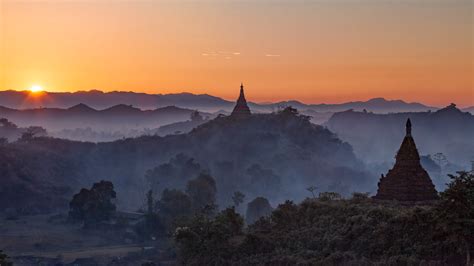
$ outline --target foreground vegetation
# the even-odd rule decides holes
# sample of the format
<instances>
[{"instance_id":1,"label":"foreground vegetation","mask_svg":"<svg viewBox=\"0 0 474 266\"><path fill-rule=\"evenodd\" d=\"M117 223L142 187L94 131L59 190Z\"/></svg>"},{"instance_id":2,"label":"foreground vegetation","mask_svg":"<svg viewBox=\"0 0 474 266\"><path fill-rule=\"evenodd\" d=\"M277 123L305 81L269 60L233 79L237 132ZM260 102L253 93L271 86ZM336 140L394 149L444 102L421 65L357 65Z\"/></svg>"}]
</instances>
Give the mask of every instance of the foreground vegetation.
<instances>
[{"instance_id":1,"label":"foreground vegetation","mask_svg":"<svg viewBox=\"0 0 474 266\"><path fill-rule=\"evenodd\" d=\"M356 194L352 199L344 200L308 199L297 205L290 201L278 206L269 217L262 218L244 230L243 218L232 208L226 209L213 217L197 214L186 226L177 228L175 232L175 238L181 263L188 265L226 265L230 264L245 265L316 265L420 265L461 265L470 265L470 255L474 241L474 175L462 173L458 176L453 176L448 189L441 194L441 200L435 204L423 206L405 206L394 203L385 203L375 202L361 194Z\"/></svg>"}]
</instances>

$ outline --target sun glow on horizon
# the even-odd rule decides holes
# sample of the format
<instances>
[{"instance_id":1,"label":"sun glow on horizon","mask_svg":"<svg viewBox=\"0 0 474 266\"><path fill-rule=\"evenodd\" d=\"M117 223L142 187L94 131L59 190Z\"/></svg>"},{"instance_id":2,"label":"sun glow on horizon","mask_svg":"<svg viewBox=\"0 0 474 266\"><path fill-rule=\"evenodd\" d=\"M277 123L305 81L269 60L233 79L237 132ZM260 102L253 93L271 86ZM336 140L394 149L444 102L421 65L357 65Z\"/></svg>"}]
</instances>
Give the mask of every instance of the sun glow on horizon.
<instances>
[{"instance_id":1,"label":"sun glow on horizon","mask_svg":"<svg viewBox=\"0 0 474 266\"><path fill-rule=\"evenodd\" d=\"M41 92L44 91L42 87L38 85L33 85L29 90L30 92L35 93Z\"/></svg>"}]
</instances>

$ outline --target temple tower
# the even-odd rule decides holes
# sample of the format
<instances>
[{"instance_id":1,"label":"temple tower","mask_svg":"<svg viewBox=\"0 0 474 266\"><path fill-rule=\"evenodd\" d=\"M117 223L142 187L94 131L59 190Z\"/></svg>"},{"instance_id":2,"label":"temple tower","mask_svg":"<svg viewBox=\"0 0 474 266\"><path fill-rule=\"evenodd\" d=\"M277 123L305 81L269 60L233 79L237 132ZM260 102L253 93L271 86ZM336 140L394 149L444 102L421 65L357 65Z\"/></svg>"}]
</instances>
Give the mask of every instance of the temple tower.
<instances>
[{"instance_id":1,"label":"temple tower","mask_svg":"<svg viewBox=\"0 0 474 266\"><path fill-rule=\"evenodd\" d=\"M378 185L378 189L377 194L372 198L383 200L393 200L414 202L419 201L428 201L438 199L438 194L426 170L421 166L419 154L414 141L411 130L412 126L409 118L406 123L406 135L404 138L396 157L396 162L393 168L388 172L386 176L382 175Z\"/></svg>"},{"instance_id":2,"label":"temple tower","mask_svg":"<svg viewBox=\"0 0 474 266\"><path fill-rule=\"evenodd\" d=\"M246 101L244 93L244 88L243 84L241 84L240 89L240 94L235 106L230 117L243 118L247 117L251 115L251 113Z\"/></svg>"}]
</instances>

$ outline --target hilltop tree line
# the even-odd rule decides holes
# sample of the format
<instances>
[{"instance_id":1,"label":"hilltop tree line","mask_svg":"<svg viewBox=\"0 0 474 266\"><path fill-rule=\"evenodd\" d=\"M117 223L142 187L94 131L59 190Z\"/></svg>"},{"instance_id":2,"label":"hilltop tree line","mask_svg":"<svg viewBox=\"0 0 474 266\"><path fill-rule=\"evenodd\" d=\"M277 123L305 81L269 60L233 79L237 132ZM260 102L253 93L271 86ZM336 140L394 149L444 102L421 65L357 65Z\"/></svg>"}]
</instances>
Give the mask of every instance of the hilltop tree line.
<instances>
[{"instance_id":1,"label":"hilltop tree line","mask_svg":"<svg viewBox=\"0 0 474 266\"><path fill-rule=\"evenodd\" d=\"M280 205L268 216L261 218L246 228L242 217L232 208L225 209L214 216L195 215L186 225L177 228L174 235L177 244L180 263L187 265L464 265L471 265L471 256L474 246L474 174L463 172L456 176L451 176L452 180L447 189L441 193L441 200L434 205L428 206L405 206L394 203L378 204L363 194L355 194L351 199L317 198L308 199L299 204L288 201Z\"/></svg>"}]
</instances>

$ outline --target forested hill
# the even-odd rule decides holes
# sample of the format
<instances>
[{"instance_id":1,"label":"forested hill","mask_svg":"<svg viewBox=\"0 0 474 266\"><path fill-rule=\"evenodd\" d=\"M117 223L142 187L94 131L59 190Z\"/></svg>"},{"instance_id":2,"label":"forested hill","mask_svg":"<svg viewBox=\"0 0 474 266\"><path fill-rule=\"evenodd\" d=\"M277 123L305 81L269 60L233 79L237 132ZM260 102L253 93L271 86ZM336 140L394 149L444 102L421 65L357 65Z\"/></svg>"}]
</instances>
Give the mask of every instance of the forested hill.
<instances>
[{"instance_id":1,"label":"forested hill","mask_svg":"<svg viewBox=\"0 0 474 266\"><path fill-rule=\"evenodd\" d=\"M45 108L27 109L23 110L19 109L12 109L0 106L0 118L5 118L22 127L32 126L31 125L44 127L49 131L57 131L65 129L90 128L97 130L105 130L109 131L131 129L154 128L179 121L186 121L194 111L190 109L186 109L170 106L149 110L142 110L130 105L120 104L101 110L94 109L84 104L79 104L68 108L63 109L57 108ZM202 113L202 115L209 116L211 114Z\"/></svg>"},{"instance_id":2,"label":"forested hill","mask_svg":"<svg viewBox=\"0 0 474 266\"><path fill-rule=\"evenodd\" d=\"M434 112L418 112L383 114L378 114L367 112L346 111L334 114L325 125L342 139L349 142L354 148L357 155L366 160L379 161L391 161L399 147L405 133L405 121L410 118L413 125L413 134L420 154L444 153L450 161L463 165L467 165L474 155L474 115L460 110L453 104L447 107Z\"/></svg>"},{"instance_id":3,"label":"forested hill","mask_svg":"<svg viewBox=\"0 0 474 266\"><path fill-rule=\"evenodd\" d=\"M165 188L182 188L187 180L194 178L202 171L210 172L217 182L219 205L225 207L231 203L230 195L238 190L246 194L248 199L258 196L265 196L272 202L281 202L287 199L300 200L307 196L306 188L313 185L324 191L334 191L346 194L356 191L373 191L376 185L376 180L365 172L363 164L357 160L349 144L344 143L328 130L310 123L308 118L292 112L282 112L277 114L267 114L255 115L245 120L236 120L230 117L219 117L198 127L188 134L174 135L165 137L149 136L97 144L70 141L41 137L21 140L17 142L1 145L2 160L0 164L2 183L0 190L0 201L3 205L43 211L47 209L51 202L57 202L56 206L68 206L64 199L70 197L72 192L77 192L80 187L88 187L99 180L111 180L117 188L119 206L133 209L141 206L146 191L152 186L157 192ZM23 201L17 204L11 197L3 197L4 192L16 187L21 187ZM36 193L28 193L32 189Z\"/></svg>"}]
</instances>

